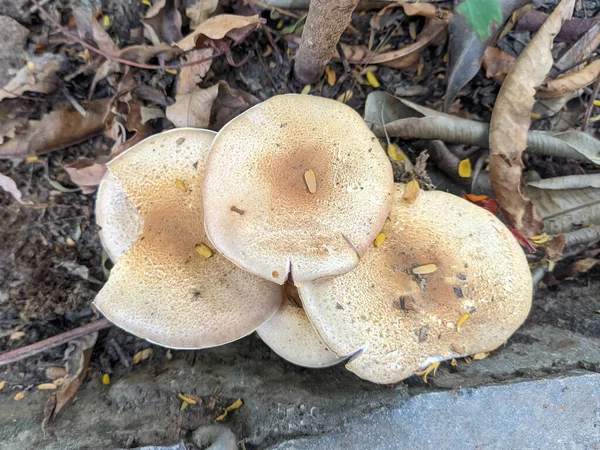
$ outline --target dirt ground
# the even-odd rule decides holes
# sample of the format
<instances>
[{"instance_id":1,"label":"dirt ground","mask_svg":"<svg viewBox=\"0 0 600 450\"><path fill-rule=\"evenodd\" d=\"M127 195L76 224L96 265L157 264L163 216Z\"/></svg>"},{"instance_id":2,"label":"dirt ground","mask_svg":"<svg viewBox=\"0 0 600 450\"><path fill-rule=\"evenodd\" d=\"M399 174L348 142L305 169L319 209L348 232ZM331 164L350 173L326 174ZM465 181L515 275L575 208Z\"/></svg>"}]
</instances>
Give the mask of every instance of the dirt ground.
<instances>
[{"instance_id":1,"label":"dirt ground","mask_svg":"<svg viewBox=\"0 0 600 450\"><path fill-rule=\"evenodd\" d=\"M451 366L447 364L426 384L416 377L394 386L378 386L360 380L340 366L320 371L297 368L276 356L254 335L225 347L199 352L174 352L171 360L164 350L115 328L101 332L93 352L86 384L45 434L40 429L46 392L36 391L36 385L49 381L45 370L63 364L64 346L0 369L0 380L6 383L0 395L0 449L31 448L121 448L129 446L174 444L179 438L188 441L194 428L213 423L224 407L241 397L245 404L224 421L248 449L263 449L283 438L319 434L339 429L345 421L382 407L389 407L427 389L446 389L566 374L575 369L600 372L600 269L538 292L528 322L504 346L485 360ZM87 142L41 156L38 162L0 160L0 172L14 178L25 198L37 206L21 206L7 193L0 189L0 353L27 345L84 324L96 316L90 304L106 279L106 260L99 240L94 215L94 194L83 195L71 181L63 166L80 158L107 155L113 142L105 137L97 137ZM299 92L304 88L292 78L290 57L276 70L268 69L269 58L262 57L268 41L260 31L234 50L237 61L253 50L257 56L235 71L222 59L212 65L214 76L200 87L222 80L263 100L278 93ZM419 92L412 100L418 103L440 104L446 86L437 69L443 66L444 46L427 48L422 56L425 64L419 76L381 67L376 75L386 91ZM120 44L131 43L128 28L141 28L142 2L103 0L99 6L114 19L111 34ZM490 120L487 106L497 94L498 84L480 74L471 83L476 94L462 98L463 108L485 120ZM353 88L350 105L362 113L366 96L374 88L357 85L350 78L333 86L323 85L321 95L333 98ZM4 100L2 108L47 111L61 98L59 92L55 96ZM578 167L572 163L558 164L545 157L527 162L544 176L572 174ZM167 73L140 74L146 83L169 94L175 78ZM92 79L88 75L74 78L66 87L78 99L85 99ZM153 357L132 368L127 366L135 353L152 346ZM180 412L179 392L198 395L202 401ZM48 28L37 16L28 15L25 21L35 35ZM94 98L109 97L113 91L108 83L100 83ZM368 28L369 15L356 15L353 24L359 29ZM15 402L12 397L19 391L29 391L27 398ZM345 73L342 63L332 64L339 77ZM101 375L111 374L111 385L102 385ZM590 17L599 5L586 2ZM543 129L557 124L550 120L538 124ZM67 2L55 2L68 9Z\"/></svg>"}]
</instances>

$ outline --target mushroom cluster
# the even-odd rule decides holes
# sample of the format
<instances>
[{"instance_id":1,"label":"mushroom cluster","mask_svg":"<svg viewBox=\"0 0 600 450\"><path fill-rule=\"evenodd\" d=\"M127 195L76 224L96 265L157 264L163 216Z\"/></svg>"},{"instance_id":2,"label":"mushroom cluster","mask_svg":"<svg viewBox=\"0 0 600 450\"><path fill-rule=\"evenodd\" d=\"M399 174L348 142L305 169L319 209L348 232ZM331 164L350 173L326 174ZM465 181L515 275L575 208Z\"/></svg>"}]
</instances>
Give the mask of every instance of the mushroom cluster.
<instances>
[{"instance_id":1,"label":"mushroom cluster","mask_svg":"<svg viewBox=\"0 0 600 450\"><path fill-rule=\"evenodd\" d=\"M218 132L184 127L149 137L110 162L98 192L96 215L103 244L115 266L95 301L97 308L119 327L154 343L176 349L200 349L225 344L257 331L264 342L287 361L306 367L326 367L346 360L346 367L362 378L378 383L398 382L434 362L496 349L520 326L529 312L532 296L531 276L524 254L509 230L492 214L457 197L438 191L423 192L394 182L392 167L383 148L358 114L344 104L324 98L290 94L273 97L233 119Z\"/></svg>"}]
</instances>

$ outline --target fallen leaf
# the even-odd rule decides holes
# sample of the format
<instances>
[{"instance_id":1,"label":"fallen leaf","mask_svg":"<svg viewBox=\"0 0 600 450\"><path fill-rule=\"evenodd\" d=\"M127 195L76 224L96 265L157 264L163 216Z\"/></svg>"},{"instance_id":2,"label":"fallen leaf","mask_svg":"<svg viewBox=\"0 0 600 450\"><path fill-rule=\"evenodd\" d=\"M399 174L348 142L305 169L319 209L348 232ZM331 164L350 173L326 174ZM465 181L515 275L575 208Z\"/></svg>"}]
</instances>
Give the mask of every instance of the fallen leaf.
<instances>
[{"instance_id":1,"label":"fallen leaf","mask_svg":"<svg viewBox=\"0 0 600 450\"><path fill-rule=\"evenodd\" d=\"M586 58L600 46L600 23L594 25L554 63L553 68L549 74L554 77L560 71L564 71L571 67L573 68L564 73L569 73L575 71L583 67L582 65L575 66L576 63ZM565 105L572 99L580 96L582 91L572 91L560 97L550 98L538 100L534 106L533 112L543 118L552 116L562 111Z\"/></svg>"},{"instance_id":2,"label":"fallen leaf","mask_svg":"<svg viewBox=\"0 0 600 450\"><path fill-rule=\"evenodd\" d=\"M141 118L141 124L145 124L152 120L162 118L166 118L165 113L163 109L158 107L148 107L142 106L140 110Z\"/></svg>"},{"instance_id":3,"label":"fallen leaf","mask_svg":"<svg viewBox=\"0 0 600 450\"><path fill-rule=\"evenodd\" d=\"M232 88L223 80L207 89L199 89L189 94L176 96L176 103L166 108L166 117L177 127L190 127L209 128L215 130L219 129L232 118L238 115L250 107L258 103L258 99L250 94Z\"/></svg>"},{"instance_id":4,"label":"fallen leaf","mask_svg":"<svg viewBox=\"0 0 600 450\"><path fill-rule=\"evenodd\" d=\"M182 39L181 29L182 25L182 18L178 8L179 0L156 0L146 13L145 17L142 21L144 28L144 34L154 45L158 45L162 42L172 45Z\"/></svg>"},{"instance_id":5,"label":"fallen leaf","mask_svg":"<svg viewBox=\"0 0 600 450\"><path fill-rule=\"evenodd\" d=\"M5 386L5 381L0 381L0 391L2 391Z\"/></svg>"},{"instance_id":6,"label":"fallen leaf","mask_svg":"<svg viewBox=\"0 0 600 450\"><path fill-rule=\"evenodd\" d=\"M212 15L216 9L218 5L218 0L199 0L197 3L185 9L186 15L190 20L190 28L195 29L202 23L206 21Z\"/></svg>"},{"instance_id":7,"label":"fallen leaf","mask_svg":"<svg viewBox=\"0 0 600 450\"><path fill-rule=\"evenodd\" d=\"M80 187L83 194L90 194L94 192L102 179L107 170L106 163L109 161L110 157L101 157L94 159L80 158L76 161L65 166L65 169L71 178L72 181Z\"/></svg>"},{"instance_id":8,"label":"fallen leaf","mask_svg":"<svg viewBox=\"0 0 600 450\"><path fill-rule=\"evenodd\" d=\"M216 421L222 421L228 414L228 413L232 411L240 408L243 404L242 400L241 399L237 399L236 401L227 407L226 407L224 411L221 415L216 418Z\"/></svg>"},{"instance_id":9,"label":"fallen leaf","mask_svg":"<svg viewBox=\"0 0 600 450\"><path fill-rule=\"evenodd\" d=\"M24 157L46 153L79 143L103 132L105 128L105 124L110 112L111 98L92 101L84 106L87 112L87 116L83 116L70 104L62 109L56 109L43 117L40 121L30 120L24 130L13 139L0 145L0 158Z\"/></svg>"},{"instance_id":10,"label":"fallen leaf","mask_svg":"<svg viewBox=\"0 0 600 450\"><path fill-rule=\"evenodd\" d=\"M376 91L368 94L365 106L364 121L373 128L373 132L379 137L397 137L407 139L420 139L439 140L449 143L472 145L480 147L488 148L490 131L489 124L446 114L414 103L381 91ZM572 131L568 132L556 133L537 131L529 131L527 135L527 150L543 155L575 159L600 164L600 141L586 133Z\"/></svg>"},{"instance_id":11,"label":"fallen leaf","mask_svg":"<svg viewBox=\"0 0 600 450\"><path fill-rule=\"evenodd\" d=\"M416 275L422 275L429 274L433 273L437 271L437 266L434 264L424 264L426 265L419 266L412 269L412 273Z\"/></svg>"},{"instance_id":12,"label":"fallen leaf","mask_svg":"<svg viewBox=\"0 0 600 450\"><path fill-rule=\"evenodd\" d=\"M20 391L14 396L14 400L18 401L21 400L28 395L28 391Z\"/></svg>"},{"instance_id":13,"label":"fallen leaf","mask_svg":"<svg viewBox=\"0 0 600 450\"><path fill-rule=\"evenodd\" d=\"M538 215L542 222L547 233L556 234L569 232L576 226L588 226L595 223L600 223L600 189L591 187L564 189L534 187L532 183L526 187L525 194L533 204ZM558 186L564 183L563 179L557 182L544 180L546 185L551 184Z\"/></svg>"},{"instance_id":14,"label":"fallen leaf","mask_svg":"<svg viewBox=\"0 0 600 450\"><path fill-rule=\"evenodd\" d=\"M563 22L571 16L575 0L562 0L547 21L534 36L517 60L503 83L495 103L490 126L490 177L495 196L507 222L526 237L539 234L543 225L536 214L534 206L523 194L524 184L522 177L522 152L527 148L527 135L531 120L530 116L535 102L534 98L535 88L541 85L554 63L551 51L554 37L558 32Z\"/></svg>"},{"instance_id":15,"label":"fallen leaf","mask_svg":"<svg viewBox=\"0 0 600 450\"><path fill-rule=\"evenodd\" d=\"M55 390L59 387L56 384L52 383L43 383L37 386L38 391L39 390Z\"/></svg>"},{"instance_id":16,"label":"fallen leaf","mask_svg":"<svg viewBox=\"0 0 600 450\"><path fill-rule=\"evenodd\" d=\"M413 180L408 183L407 184L405 190L403 194L403 199L411 203L415 201L419 195L420 193L420 186L418 182L419 181Z\"/></svg>"},{"instance_id":17,"label":"fallen leaf","mask_svg":"<svg viewBox=\"0 0 600 450\"><path fill-rule=\"evenodd\" d=\"M527 186L534 187L540 189L562 190L567 189L578 189L590 187L595 188L600 188L600 174L588 174L586 175L575 175L543 179L538 181L527 182Z\"/></svg>"},{"instance_id":18,"label":"fallen leaf","mask_svg":"<svg viewBox=\"0 0 600 450\"><path fill-rule=\"evenodd\" d=\"M485 359L489 356L490 352L480 352L482 353L477 353L473 355L472 354L472 359L475 360L481 360Z\"/></svg>"},{"instance_id":19,"label":"fallen leaf","mask_svg":"<svg viewBox=\"0 0 600 450\"><path fill-rule=\"evenodd\" d=\"M12 178L0 173L0 188L12 195L12 196L18 203L23 204L30 204L30 202L24 202L22 199L22 195L15 182Z\"/></svg>"},{"instance_id":20,"label":"fallen leaf","mask_svg":"<svg viewBox=\"0 0 600 450\"><path fill-rule=\"evenodd\" d=\"M427 383L427 379L430 373L432 373L434 377L435 376L438 368L439 368L440 364L440 362L433 362L435 363L431 363L428 367L421 371L415 372L414 374L418 376L422 376L424 381L422 382Z\"/></svg>"},{"instance_id":21,"label":"fallen leaf","mask_svg":"<svg viewBox=\"0 0 600 450\"><path fill-rule=\"evenodd\" d=\"M110 385L111 381L110 376L108 373L104 373L102 377L102 381L101 379L103 385Z\"/></svg>"},{"instance_id":22,"label":"fallen leaf","mask_svg":"<svg viewBox=\"0 0 600 450\"><path fill-rule=\"evenodd\" d=\"M20 340L21 339L25 336L25 332L21 331L13 331L9 336L9 340L12 341Z\"/></svg>"},{"instance_id":23,"label":"fallen leaf","mask_svg":"<svg viewBox=\"0 0 600 450\"><path fill-rule=\"evenodd\" d=\"M47 94L54 92L56 90L58 81L57 73L62 67L64 60L63 56L45 55L36 59L35 68L32 72L27 65L22 67L17 73L4 87L0 88L0 101L6 98L15 98L19 97L26 92L33 92Z\"/></svg>"},{"instance_id":24,"label":"fallen leaf","mask_svg":"<svg viewBox=\"0 0 600 450\"><path fill-rule=\"evenodd\" d=\"M511 70L516 59L511 55L495 47L487 47L483 56L482 65L486 72L486 77L490 78L494 78L501 82L505 78L507 73Z\"/></svg>"},{"instance_id":25,"label":"fallen leaf","mask_svg":"<svg viewBox=\"0 0 600 450\"><path fill-rule=\"evenodd\" d=\"M220 40L229 37L237 44L244 40L246 36L257 28L263 23L261 18L257 15L251 16L245 16L224 14L215 16L203 22L190 34L185 37L176 44L181 50L188 51L205 45L206 38L213 40Z\"/></svg>"},{"instance_id":26,"label":"fallen leaf","mask_svg":"<svg viewBox=\"0 0 600 450\"><path fill-rule=\"evenodd\" d=\"M65 352L67 374L62 385L59 390L51 395L47 400L44 412L44 419L42 425L43 429L52 424L57 415L75 394L80 386L83 382L86 376L92 350L99 333L95 332L70 342Z\"/></svg>"},{"instance_id":27,"label":"fallen leaf","mask_svg":"<svg viewBox=\"0 0 600 450\"><path fill-rule=\"evenodd\" d=\"M462 327L469 318L471 316L467 313L466 313L461 316L456 325L456 329L459 333Z\"/></svg>"},{"instance_id":28,"label":"fallen leaf","mask_svg":"<svg viewBox=\"0 0 600 450\"><path fill-rule=\"evenodd\" d=\"M179 95L188 94L194 91L209 71L212 63L211 59L204 61L204 62L181 68L177 80L176 94ZM190 63L204 60L211 57L214 51L212 48L201 48L203 49L193 50L185 54L185 62Z\"/></svg>"},{"instance_id":29,"label":"fallen leaf","mask_svg":"<svg viewBox=\"0 0 600 450\"><path fill-rule=\"evenodd\" d=\"M586 273L600 263L600 260L593 258L585 258L577 261L571 266L574 273Z\"/></svg>"},{"instance_id":30,"label":"fallen leaf","mask_svg":"<svg viewBox=\"0 0 600 450\"><path fill-rule=\"evenodd\" d=\"M600 72L600 60L595 60L580 70L572 73L561 76L553 80L548 81L537 89L537 98L548 98L559 97L571 92L580 90L588 86L598 79Z\"/></svg>"},{"instance_id":31,"label":"fallen leaf","mask_svg":"<svg viewBox=\"0 0 600 450\"><path fill-rule=\"evenodd\" d=\"M457 14L453 16L448 25L449 35L449 53L448 76L446 92L443 109L448 110L461 89L476 75L481 65L487 47L500 30L502 26L514 11L526 4L528 0L465 0L456 7Z\"/></svg>"}]
</instances>

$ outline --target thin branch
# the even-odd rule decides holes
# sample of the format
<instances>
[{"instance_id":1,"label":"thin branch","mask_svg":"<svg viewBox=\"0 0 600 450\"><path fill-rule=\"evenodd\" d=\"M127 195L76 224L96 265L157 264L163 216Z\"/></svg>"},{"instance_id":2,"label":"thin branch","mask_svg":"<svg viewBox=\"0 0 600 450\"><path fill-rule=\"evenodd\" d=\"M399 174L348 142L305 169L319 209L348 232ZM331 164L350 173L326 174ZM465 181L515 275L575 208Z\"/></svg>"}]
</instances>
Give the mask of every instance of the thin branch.
<instances>
[{"instance_id":1,"label":"thin branch","mask_svg":"<svg viewBox=\"0 0 600 450\"><path fill-rule=\"evenodd\" d=\"M122 64L145 69L177 70L182 68L196 65L213 59L223 54L223 53L219 51L211 56L206 58L188 63L179 64L170 66L146 64L124 59L108 53L85 42L72 34L49 14L39 2L38 0L31 0L39 9L43 16L61 31L67 37L83 46L89 50L98 54L110 60L112 60Z\"/></svg>"},{"instance_id":2,"label":"thin branch","mask_svg":"<svg viewBox=\"0 0 600 450\"><path fill-rule=\"evenodd\" d=\"M600 79L597 79L594 86L593 94L590 96L583 121L582 123L581 130L585 132L587 128L590 117L594 106L594 102L599 90L600 86Z\"/></svg>"},{"instance_id":3,"label":"thin branch","mask_svg":"<svg viewBox=\"0 0 600 450\"><path fill-rule=\"evenodd\" d=\"M34 344L1 354L0 357L0 366L10 364L35 355L67 343L78 338L109 327L113 325L108 319L103 318L66 332L38 342Z\"/></svg>"}]
</instances>

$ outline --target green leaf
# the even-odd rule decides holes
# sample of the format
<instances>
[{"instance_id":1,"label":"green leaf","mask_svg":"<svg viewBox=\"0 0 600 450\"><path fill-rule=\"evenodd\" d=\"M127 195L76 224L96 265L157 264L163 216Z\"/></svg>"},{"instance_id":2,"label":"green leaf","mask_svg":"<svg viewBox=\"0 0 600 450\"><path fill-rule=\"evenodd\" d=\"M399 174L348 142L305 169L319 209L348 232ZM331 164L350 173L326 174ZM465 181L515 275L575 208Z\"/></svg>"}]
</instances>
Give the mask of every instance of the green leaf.
<instances>
[{"instance_id":1,"label":"green leaf","mask_svg":"<svg viewBox=\"0 0 600 450\"><path fill-rule=\"evenodd\" d=\"M503 17L500 5L499 0L467 0L456 7L456 11L464 16L468 24L478 36L480 40L488 39L492 34L492 27L499 25L503 22Z\"/></svg>"}]
</instances>

